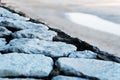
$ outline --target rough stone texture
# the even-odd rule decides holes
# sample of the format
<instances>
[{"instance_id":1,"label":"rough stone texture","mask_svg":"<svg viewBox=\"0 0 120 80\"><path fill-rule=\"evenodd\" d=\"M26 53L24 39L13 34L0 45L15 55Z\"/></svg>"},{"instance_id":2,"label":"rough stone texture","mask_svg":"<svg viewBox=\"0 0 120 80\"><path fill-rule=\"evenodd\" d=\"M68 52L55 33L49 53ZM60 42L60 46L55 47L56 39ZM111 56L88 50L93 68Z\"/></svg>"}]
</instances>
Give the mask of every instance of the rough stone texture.
<instances>
[{"instance_id":1,"label":"rough stone texture","mask_svg":"<svg viewBox=\"0 0 120 80\"><path fill-rule=\"evenodd\" d=\"M55 37L57 34L57 33L53 31L40 29L28 29L24 30L18 31L12 34L13 37L16 38L37 38L41 40L52 40L54 36Z\"/></svg>"},{"instance_id":2,"label":"rough stone texture","mask_svg":"<svg viewBox=\"0 0 120 80\"><path fill-rule=\"evenodd\" d=\"M3 77L12 76L10 77L14 76L12 77L21 76L25 76L30 77L28 76L35 77L44 77L48 76L53 68L53 60L49 57L43 56L45 55L31 54L26 54L20 53L22 54L16 53L10 53L8 54L3 54L5 55L0 54L0 77Z\"/></svg>"},{"instance_id":3,"label":"rough stone texture","mask_svg":"<svg viewBox=\"0 0 120 80\"><path fill-rule=\"evenodd\" d=\"M60 69L62 71L66 74L73 74L77 76L84 76L82 75L86 76L85 75L89 77L93 77L97 78L101 80L120 80L120 64L114 62L108 61L104 61L92 59L88 59L76 58L77 59L73 58L59 58L57 62L56 63L56 64Z\"/></svg>"},{"instance_id":4,"label":"rough stone texture","mask_svg":"<svg viewBox=\"0 0 120 80\"><path fill-rule=\"evenodd\" d=\"M43 54L47 56L54 57L66 56L71 52L76 50L76 47L70 44L68 44L61 42L57 42L47 41L43 40L35 39L21 38L23 39L15 39L11 41L10 42L6 47L4 50L6 52L17 52L21 53L36 54Z\"/></svg>"},{"instance_id":5,"label":"rough stone texture","mask_svg":"<svg viewBox=\"0 0 120 80\"><path fill-rule=\"evenodd\" d=\"M0 47L5 45L6 43L6 42L5 38L0 38Z\"/></svg>"},{"instance_id":6,"label":"rough stone texture","mask_svg":"<svg viewBox=\"0 0 120 80\"><path fill-rule=\"evenodd\" d=\"M64 32L58 29L50 28L50 30L52 30L56 32L57 32L57 36L52 40L56 41L60 41L68 43L68 44L72 44L76 46L78 51L89 50L98 54L98 58L100 59L112 61L120 63L120 57L114 56L116 55L111 55L110 53L103 51L101 51L98 47L91 45L88 43L77 38L72 37Z\"/></svg>"},{"instance_id":7,"label":"rough stone texture","mask_svg":"<svg viewBox=\"0 0 120 80\"><path fill-rule=\"evenodd\" d=\"M106 61L111 61L115 62L120 63L120 57L114 55L104 51L98 51L96 52L99 59L108 60Z\"/></svg>"},{"instance_id":8,"label":"rough stone texture","mask_svg":"<svg viewBox=\"0 0 120 80\"><path fill-rule=\"evenodd\" d=\"M3 26L7 27L8 28L12 28L17 30L30 29L36 29L40 28L44 30L47 30L48 28L48 27L42 24L33 23L28 21L28 22L16 20L14 20L7 18L0 17L0 25Z\"/></svg>"},{"instance_id":9,"label":"rough stone texture","mask_svg":"<svg viewBox=\"0 0 120 80\"><path fill-rule=\"evenodd\" d=\"M0 37L5 37L11 34L12 32L7 29L4 27L0 26Z\"/></svg>"},{"instance_id":10,"label":"rough stone texture","mask_svg":"<svg viewBox=\"0 0 120 80\"><path fill-rule=\"evenodd\" d=\"M85 50L86 51L81 51L71 52L69 56L71 58L82 58L95 59L97 58L97 54L91 51Z\"/></svg>"},{"instance_id":11,"label":"rough stone texture","mask_svg":"<svg viewBox=\"0 0 120 80\"><path fill-rule=\"evenodd\" d=\"M120 63L120 58L103 51L102 51L98 48L83 41L77 38L72 37L68 35L60 30L51 28L47 25L44 23L35 20L30 18L28 18L21 16L13 10L8 9L10 8L2 7L0 5L0 58L0 76L0 80L31 80L31 78L39 79L40 80L41 78L44 80L79 80L120 80ZM113 62L96 60L94 59L99 59L108 60L115 61ZM56 67L52 61L54 60L55 62L57 58ZM53 60L49 58L52 56ZM67 58L61 58L59 57L64 57L63 56ZM80 77L84 77L86 79L84 79ZM77 50L76 52L76 48L77 46ZM50 57L47 57L45 56L50 56ZM16 39L13 38L18 38ZM55 41L60 41L58 42ZM17 53L14 52L19 52ZM114 62L119 62L117 63Z\"/></svg>"},{"instance_id":12,"label":"rough stone texture","mask_svg":"<svg viewBox=\"0 0 120 80\"><path fill-rule=\"evenodd\" d=\"M7 42L6 42L5 38L0 38L0 49L4 46L5 46Z\"/></svg>"},{"instance_id":13,"label":"rough stone texture","mask_svg":"<svg viewBox=\"0 0 120 80\"><path fill-rule=\"evenodd\" d=\"M67 76L57 75L59 76L55 76L52 80L89 80L87 79L86 79L78 77Z\"/></svg>"},{"instance_id":14,"label":"rough stone texture","mask_svg":"<svg viewBox=\"0 0 120 80\"><path fill-rule=\"evenodd\" d=\"M12 79L8 78L0 78L0 80L43 80L41 79L37 79L25 78L10 78Z\"/></svg>"},{"instance_id":15,"label":"rough stone texture","mask_svg":"<svg viewBox=\"0 0 120 80\"><path fill-rule=\"evenodd\" d=\"M29 20L29 18L23 17L17 14L11 12L5 9L0 7L0 17L4 17L9 18L16 20L21 20L19 21L23 20L24 21Z\"/></svg>"}]
</instances>

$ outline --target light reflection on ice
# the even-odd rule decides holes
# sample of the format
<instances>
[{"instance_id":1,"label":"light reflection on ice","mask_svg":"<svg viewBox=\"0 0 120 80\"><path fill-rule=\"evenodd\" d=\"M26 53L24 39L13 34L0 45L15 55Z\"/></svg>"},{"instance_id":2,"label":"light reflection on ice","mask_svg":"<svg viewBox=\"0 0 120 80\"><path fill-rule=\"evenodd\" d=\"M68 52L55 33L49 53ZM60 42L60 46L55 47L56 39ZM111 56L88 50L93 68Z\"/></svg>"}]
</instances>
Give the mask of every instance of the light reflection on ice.
<instances>
[{"instance_id":1,"label":"light reflection on ice","mask_svg":"<svg viewBox=\"0 0 120 80\"><path fill-rule=\"evenodd\" d=\"M73 12L75 13L66 13L67 17L73 22L84 26L87 27L97 30L106 32L114 34L120 36L120 24L117 24L103 19L94 15L82 13Z\"/></svg>"}]
</instances>

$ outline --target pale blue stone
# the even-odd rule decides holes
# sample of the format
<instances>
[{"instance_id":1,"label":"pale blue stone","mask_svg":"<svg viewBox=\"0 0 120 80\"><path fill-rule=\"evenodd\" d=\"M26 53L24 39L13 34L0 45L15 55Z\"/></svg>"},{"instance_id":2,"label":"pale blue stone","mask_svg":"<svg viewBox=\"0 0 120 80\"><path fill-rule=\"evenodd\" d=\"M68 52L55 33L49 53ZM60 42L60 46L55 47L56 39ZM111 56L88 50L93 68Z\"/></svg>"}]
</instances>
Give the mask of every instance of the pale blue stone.
<instances>
[{"instance_id":1,"label":"pale blue stone","mask_svg":"<svg viewBox=\"0 0 120 80\"><path fill-rule=\"evenodd\" d=\"M0 37L4 37L10 35L12 32L5 28L6 27L0 26Z\"/></svg>"},{"instance_id":2,"label":"pale blue stone","mask_svg":"<svg viewBox=\"0 0 120 80\"><path fill-rule=\"evenodd\" d=\"M19 31L18 31L12 34L13 37L16 38L37 38L41 40L53 40L53 36L54 37L58 34L56 32L48 30L38 29L27 29Z\"/></svg>"},{"instance_id":3,"label":"pale blue stone","mask_svg":"<svg viewBox=\"0 0 120 80\"><path fill-rule=\"evenodd\" d=\"M47 77L49 75L53 68L53 60L49 57L43 56L45 55L37 54L28 54L20 53L22 54L16 53L9 53L7 54L0 54L0 77L4 77L11 76L11 77L20 76L22 75L28 77L26 76L30 77L28 76L35 77Z\"/></svg>"},{"instance_id":4,"label":"pale blue stone","mask_svg":"<svg viewBox=\"0 0 120 80\"><path fill-rule=\"evenodd\" d=\"M86 50L84 51L79 51L71 52L69 55L70 58L82 58L95 59L97 58L97 54L91 51Z\"/></svg>"},{"instance_id":5,"label":"pale blue stone","mask_svg":"<svg viewBox=\"0 0 120 80\"><path fill-rule=\"evenodd\" d=\"M4 17L13 19L14 20L18 20L22 21L20 20L24 21L29 20L29 18L21 16L15 13L13 13L9 11L8 10L1 7L0 8L0 17Z\"/></svg>"},{"instance_id":6,"label":"pale blue stone","mask_svg":"<svg viewBox=\"0 0 120 80\"><path fill-rule=\"evenodd\" d=\"M0 25L5 27L12 28L19 30L28 29L39 29L39 28L44 30L48 30L48 27L42 24L35 23L31 22L28 21L28 22L16 20L13 20L8 18L0 17Z\"/></svg>"},{"instance_id":7,"label":"pale blue stone","mask_svg":"<svg viewBox=\"0 0 120 80\"><path fill-rule=\"evenodd\" d=\"M52 78L54 79L51 80L89 80L87 79L86 79L78 77L66 76L59 75Z\"/></svg>"},{"instance_id":8,"label":"pale blue stone","mask_svg":"<svg viewBox=\"0 0 120 80\"><path fill-rule=\"evenodd\" d=\"M26 78L0 78L0 80L44 80L42 79L38 79Z\"/></svg>"},{"instance_id":9,"label":"pale blue stone","mask_svg":"<svg viewBox=\"0 0 120 80\"><path fill-rule=\"evenodd\" d=\"M1 48L6 45L7 42L6 42L5 38L0 38L0 48Z\"/></svg>"},{"instance_id":10,"label":"pale blue stone","mask_svg":"<svg viewBox=\"0 0 120 80\"><path fill-rule=\"evenodd\" d=\"M91 59L75 58L59 58L57 62L56 61L56 66L62 71L66 74L73 74L77 76L82 76L83 74L90 77L95 77L101 80L120 80L120 64L115 62L107 61L106 61Z\"/></svg>"},{"instance_id":11,"label":"pale blue stone","mask_svg":"<svg viewBox=\"0 0 120 80\"><path fill-rule=\"evenodd\" d=\"M64 43L65 42L58 42L48 41L36 39L20 38L22 39L17 39L11 40L9 44L8 44L4 50L4 52L17 52L21 53L36 54L43 54L47 56L54 57L68 56L69 53L75 51L76 51L77 48L73 45Z\"/></svg>"}]
</instances>

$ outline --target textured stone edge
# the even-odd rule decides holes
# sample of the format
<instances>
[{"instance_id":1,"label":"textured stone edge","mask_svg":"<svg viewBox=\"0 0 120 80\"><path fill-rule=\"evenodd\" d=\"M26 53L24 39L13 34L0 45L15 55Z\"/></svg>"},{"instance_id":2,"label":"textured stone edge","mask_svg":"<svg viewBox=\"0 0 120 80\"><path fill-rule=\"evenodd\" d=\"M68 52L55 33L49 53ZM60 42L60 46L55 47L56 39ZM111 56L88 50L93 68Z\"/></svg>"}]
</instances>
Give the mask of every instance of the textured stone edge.
<instances>
[{"instance_id":1,"label":"textured stone edge","mask_svg":"<svg viewBox=\"0 0 120 80\"><path fill-rule=\"evenodd\" d=\"M77 47L77 51L80 51L89 50L97 54L97 56L99 59L113 61L119 63L120 63L120 57L116 56L105 51L100 50L99 48L88 43L84 41L79 39L79 38L72 37L61 30L53 28L52 28L47 24L44 22L43 22L30 18L31 19L27 21L30 21L34 23L39 23L44 25L48 27L49 29L49 30L57 32L58 35L53 38L53 41L57 41L66 42L66 43L75 45ZM5 6L0 6L1 7L2 7L14 13L16 13L20 15L21 16L27 17L26 16L22 11L22 13L20 12L18 12Z\"/></svg>"}]
</instances>

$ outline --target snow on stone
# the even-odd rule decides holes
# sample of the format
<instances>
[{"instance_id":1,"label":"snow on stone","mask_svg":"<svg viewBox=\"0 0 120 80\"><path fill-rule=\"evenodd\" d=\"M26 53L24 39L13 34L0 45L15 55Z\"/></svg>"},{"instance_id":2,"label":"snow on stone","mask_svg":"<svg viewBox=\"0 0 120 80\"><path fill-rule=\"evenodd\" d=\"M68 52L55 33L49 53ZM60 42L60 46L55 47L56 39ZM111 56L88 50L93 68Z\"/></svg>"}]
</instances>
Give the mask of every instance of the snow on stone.
<instances>
[{"instance_id":1,"label":"snow on stone","mask_svg":"<svg viewBox=\"0 0 120 80\"><path fill-rule=\"evenodd\" d=\"M37 54L28 54L20 53L22 54L16 53L10 53L8 54L0 54L0 77L12 76L10 77L20 76L22 75L27 77L31 76L32 77L45 77L49 75L53 68L53 60L49 57L43 56L45 55Z\"/></svg>"},{"instance_id":2,"label":"snow on stone","mask_svg":"<svg viewBox=\"0 0 120 80\"><path fill-rule=\"evenodd\" d=\"M69 56L71 58L82 58L95 59L97 58L97 54L91 51L85 50L86 51L81 51L71 52Z\"/></svg>"},{"instance_id":3,"label":"snow on stone","mask_svg":"<svg viewBox=\"0 0 120 80\"><path fill-rule=\"evenodd\" d=\"M10 35L12 32L5 28L6 27L0 26L0 37L4 37Z\"/></svg>"},{"instance_id":4,"label":"snow on stone","mask_svg":"<svg viewBox=\"0 0 120 80\"><path fill-rule=\"evenodd\" d=\"M16 38L37 38L41 40L53 40L53 36L54 37L58 34L56 32L48 30L38 29L27 29L19 31L18 31L12 34L13 37Z\"/></svg>"},{"instance_id":5,"label":"snow on stone","mask_svg":"<svg viewBox=\"0 0 120 80\"><path fill-rule=\"evenodd\" d=\"M29 20L29 18L23 17L15 13L13 13L9 11L8 10L1 7L0 8L0 17L4 17L14 19L12 20L17 20L24 21Z\"/></svg>"},{"instance_id":6,"label":"snow on stone","mask_svg":"<svg viewBox=\"0 0 120 80\"><path fill-rule=\"evenodd\" d=\"M26 29L35 29L42 28L43 30L47 30L48 28L48 27L42 24L39 24L31 22L27 21L29 22L15 20L9 19L8 18L4 18L0 17L0 25L5 27L12 28L19 30Z\"/></svg>"},{"instance_id":7,"label":"snow on stone","mask_svg":"<svg viewBox=\"0 0 120 80\"><path fill-rule=\"evenodd\" d=\"M89 79L79 78L81 77L77 77L65 76L60 75L53 77L53 79L51 80L87 80Z\"/></svg>"},{"instance_id":8,"label":"snow on stone","mask_svg":"<svg viewBox=\"0 0 120 80\"><path fill-rule=\"evenodd\" d=\"M101 80L120 80L120 64L115 62L107 61L106 61L91 59L75 58L59 58L57 62L56 63L57 67L66 74L73 74L77 76L81 76L84 75L92 77L95 77Z\"/></svg>"},{"instance_id":9,"label":"snow on stone","mask_svg":"<svg viewBox=\"0 0 120 80\"><path fill-rule=\"evenodd\" d=\"M4 50L4 52L17 52L21 53L24 52L22 53L35 54L43 54L47 56L53 57L68 56L69 53L75 51L76 51L76 47L74 45L63 43L65 42L58 42L48 41L36 39L20 38L22 39L15 39L11 41L10 42L6 47Z\"/></svg>"}]
</instances>

